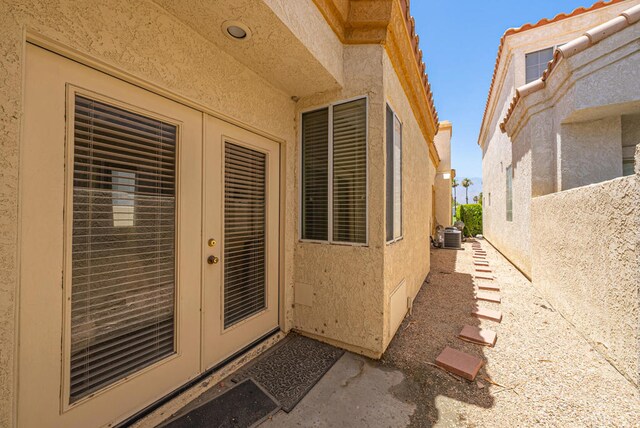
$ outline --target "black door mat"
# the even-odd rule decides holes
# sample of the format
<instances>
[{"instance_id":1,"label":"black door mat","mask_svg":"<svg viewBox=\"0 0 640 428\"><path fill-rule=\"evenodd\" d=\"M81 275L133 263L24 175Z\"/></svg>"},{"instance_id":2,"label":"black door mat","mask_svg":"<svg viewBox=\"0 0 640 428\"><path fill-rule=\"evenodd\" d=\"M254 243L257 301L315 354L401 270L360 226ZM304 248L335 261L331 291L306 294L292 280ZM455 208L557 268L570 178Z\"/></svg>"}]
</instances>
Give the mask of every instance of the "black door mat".
<instances>
[{"instance_id":1,"label":"black door mat","mask_svg":"<svg viewBox=\"0 0 640 428\"><path fill-rule=\"evenodd\" d=\"M232 381L239 382L248 378L252 378L271 394L281 405L285 412L290 412L297 404L313 387L344 353L344 350L332 346L291 332L288 338L253 364L232 376Z\"/></svg>"},{"instance_id":2,"label":"black door mat","mask_svg":"<svg viewBox=\"0 0 640 428\"><path fill-rule=\"evenodd\" d=\"M180 415L161 426L165 428L244 428L256 426L279 410L280 406L273 398L251 379L247 379L235 385L216 397L193 409L186 414Z\"/></svg>"}]
</instances>

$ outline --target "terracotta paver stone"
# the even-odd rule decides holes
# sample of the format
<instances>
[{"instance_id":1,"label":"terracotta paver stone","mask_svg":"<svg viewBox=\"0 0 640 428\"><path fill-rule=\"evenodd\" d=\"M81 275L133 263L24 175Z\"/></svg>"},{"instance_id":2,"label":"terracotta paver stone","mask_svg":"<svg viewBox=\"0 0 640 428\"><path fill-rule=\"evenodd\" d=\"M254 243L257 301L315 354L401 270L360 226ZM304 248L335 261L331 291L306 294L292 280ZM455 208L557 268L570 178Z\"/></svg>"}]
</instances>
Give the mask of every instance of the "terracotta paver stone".
<instances>
[{"instance_id":1,"label":"terracotta paver stone","mask_svg":"<svg viewBox=\"0 0 640 428\"><path fill-rule=\"evenodd\" d=\"M495 291L499 292L500 290L500 286L496 284L488 282L482 282L477 285L478 289L482 290Z\"/></svg>"},{"instance_id":2,"label":"terracotta paver stone","mask_svg":"<svg viewBox=\"0 0 640 428\"><path fill-rule=\"evenodd\" d=\"M494 331L486 329L482 329L475 326L465 325L459 334L459 337L464 340L472 342L477 344L489 346L493 347L495 345L497 338L497 333Z\"/></svg>"},{"instance_id":3,"label":"terracotta paver stone","mask_svg":"<svg viewBox=\"0 0 640 428\"><path fill-rule=\"evenodd\" d=\"M478 291L476 294L476 299L479 300L491 302L495 303L499 303L501 302L501 298L498 294L490 292L484 291Z\"/></svg>"},{"instance_id":4,"label":"terracotta paver stone","mask_svg":"<svg viewBox=\"0 0 640 428\"><path fill-rule=\"evenodd\" d=\"M436 359L436 365L448 371L471 381L473 381L481 367L485 364L482 359L454 349L446 346L445 348Z\"/></svg>"},{"instance_id":5,"label":"terracotta paver stone","mask_svg":"<svg viewBox=\"0 0 640 428\"><path fill-rule=\"evenodd\" d=\"M486 308L478 307L472 311L471 315L477 318L484 319L497 322L501 322L502 318L502 312L493 310Z\"/></svg>"}]
</instances>

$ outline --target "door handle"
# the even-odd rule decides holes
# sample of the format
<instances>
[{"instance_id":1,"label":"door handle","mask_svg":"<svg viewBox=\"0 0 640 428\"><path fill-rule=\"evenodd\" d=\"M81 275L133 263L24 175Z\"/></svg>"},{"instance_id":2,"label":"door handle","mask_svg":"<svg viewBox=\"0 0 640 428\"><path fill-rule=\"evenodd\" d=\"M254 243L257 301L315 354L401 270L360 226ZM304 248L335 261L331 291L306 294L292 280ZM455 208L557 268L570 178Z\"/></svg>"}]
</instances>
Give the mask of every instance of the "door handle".
<instances>
[{"instance_id":1,"label":"door handle","mask_svg":"<svg viewBox=\"0 0 640 428\"><path fill-rule=\"evenodd\" d=\"M219 262L219 258L215 256L212 255L207 258L207 263L210 264L217 264Z\"/></svg>"}]
</instances>

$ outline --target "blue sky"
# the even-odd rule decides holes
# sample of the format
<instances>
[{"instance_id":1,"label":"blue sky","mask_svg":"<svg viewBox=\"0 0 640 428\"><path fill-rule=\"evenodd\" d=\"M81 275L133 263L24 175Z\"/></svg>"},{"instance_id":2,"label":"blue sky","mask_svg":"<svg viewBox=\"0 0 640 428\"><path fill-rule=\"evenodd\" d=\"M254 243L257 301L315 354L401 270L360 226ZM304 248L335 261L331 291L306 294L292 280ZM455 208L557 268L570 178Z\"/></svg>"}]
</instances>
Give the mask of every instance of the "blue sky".
<instances>
[{"instance_id":1,"label":"blue sky","mask_svg":"<svg viewBox=\"0 0 640 428\"><path fill-rule=\"evenodd\" d=\"M550 18L559 13L568 13L581 6L589 6L597 0L463 0L412 0L411 12L416 21L417 32L420 37L420 43L440 120L449 120L453 123L452 162L459 180L465 177L481 177L481 153L477 141L500 38L506 29L520 26L528 22L535 22L543 18Z\"/></svg>"}]
</instances>

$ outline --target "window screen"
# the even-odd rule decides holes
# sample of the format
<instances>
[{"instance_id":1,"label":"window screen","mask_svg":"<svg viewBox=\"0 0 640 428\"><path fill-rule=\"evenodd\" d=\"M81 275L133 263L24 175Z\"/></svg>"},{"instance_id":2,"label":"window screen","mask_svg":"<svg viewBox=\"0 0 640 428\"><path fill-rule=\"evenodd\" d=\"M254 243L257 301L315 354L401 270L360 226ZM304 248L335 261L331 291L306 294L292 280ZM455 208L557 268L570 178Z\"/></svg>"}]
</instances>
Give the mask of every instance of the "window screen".
<instances>
[{"instance_id":1,"label":"window screen","mask_svg":"<svg viewBox=\"0 0 640 428\"><path fill-rule=\"evenodd\" d=\"M73 214L72 229L70 401L74 402L167 356L174 352L175 244L176 204L175 198L176 166L176 127L148 117L81 96L75 96L73 172Z\"/></svg>"},{"instance_id":2,"label":"window screen","mask_svg":"<svg viewBox=\"0 0 640 428\"><path fill-rule=\"evenodd\" d=\"M512 166L508 166L506 169L506 221L512 221L513 217L512 208L512 189L513 173Z\"/></svg>"},{"instance_id":3,"label":"window screen","mask_svg":"<svg viewBox=\"0 0 640 428\"><path fill-rule=\"evenodd\" d=\"M530 53L525 55L526 69L526 83L529 83L541 77L548 64L553 58L554 47Z\"/></svg>"},{"instance_id":4,"label":"window screen","mask_svg":"<svg viewBox=\"0 0 640 428\"><path fill-rule=\"evenodd\" d=\"M402 236L402 126L399 119L393 112L389 106L387 106L387 117L386 121L387 127L386 144L387 148L386 173L386 187L387 191L386 200L386 213L387 241L392 241Z\"/></svg>"},{"instance_id":5,"label":"window screen","mask_svg":"<svg viewBox=\"0 0 640 428\"><path fill-rule=\"evenodd\" d=\"M302 210L301 235L302 239L350 243L367 243L367 159L366 98L302 114L302 181L301 200Z\"/></svg>"}]
</instances>

